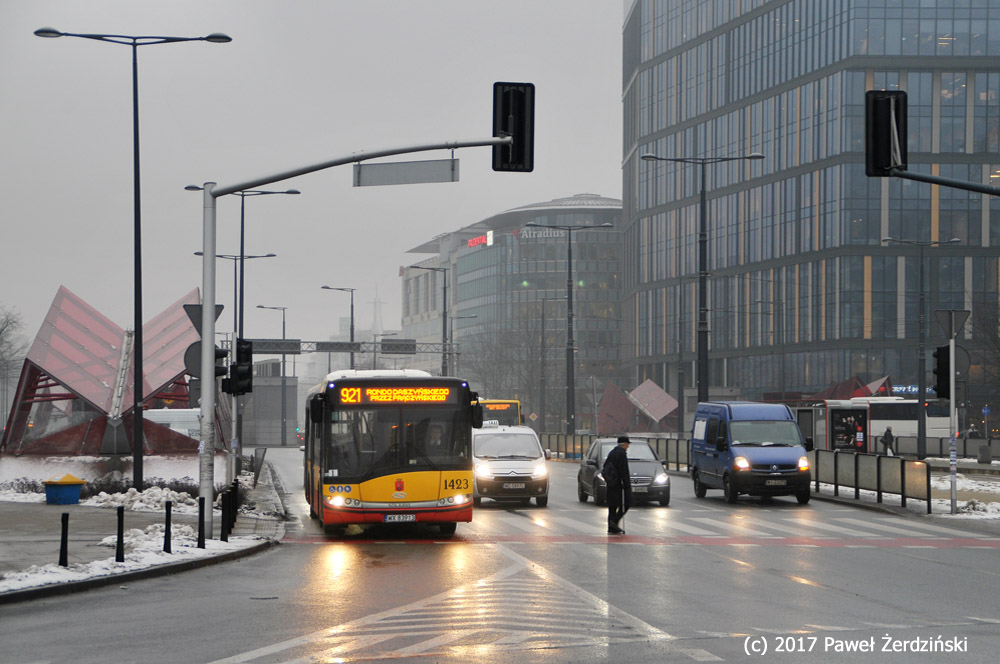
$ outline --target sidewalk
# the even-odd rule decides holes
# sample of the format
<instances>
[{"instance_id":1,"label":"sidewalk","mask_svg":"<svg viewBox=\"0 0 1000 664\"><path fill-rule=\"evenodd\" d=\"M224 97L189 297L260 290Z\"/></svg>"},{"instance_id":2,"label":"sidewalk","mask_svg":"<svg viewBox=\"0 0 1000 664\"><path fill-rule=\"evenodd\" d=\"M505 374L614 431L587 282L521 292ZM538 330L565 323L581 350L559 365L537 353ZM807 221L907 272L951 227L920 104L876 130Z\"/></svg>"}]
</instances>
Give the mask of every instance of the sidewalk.
<instances>
[{"instance_id":1,"label":"sidewalk","mask_svg":"<svg viewBox=\"0 0 1000 664\"><path fill-rule=\"evenodd\" d=\"M206 549L194 549L178 539L178 534L190 527L197 533L198 514L172 513L172 554L162 554L162 534L156 543L155 556L146 551L143 561L134 561L126 554L126 563L115 563L115 546L102 546L100 541L117 536L117 510L77 505L49 505L42 502L21 503L0 501L0 604L77 591L108 584L119 584L136 579L164 575L252 555L278 543L284 535L283 508L274 481L270 464L265 464L256 487L247 492L245 503L253 512L239 514L227 544L219 541L221 518L217 510L213 516L213 537L206 540ZM166 516L159 512L125 511L124 532L163 524ZM69 568L58 567L61 542L61 521L63 513L69 513L67 557ZM16 589L4 589L5 579L18 579ZM23 578L25 572L32 572L28 580Z\"/></svg>"}]
</instances>

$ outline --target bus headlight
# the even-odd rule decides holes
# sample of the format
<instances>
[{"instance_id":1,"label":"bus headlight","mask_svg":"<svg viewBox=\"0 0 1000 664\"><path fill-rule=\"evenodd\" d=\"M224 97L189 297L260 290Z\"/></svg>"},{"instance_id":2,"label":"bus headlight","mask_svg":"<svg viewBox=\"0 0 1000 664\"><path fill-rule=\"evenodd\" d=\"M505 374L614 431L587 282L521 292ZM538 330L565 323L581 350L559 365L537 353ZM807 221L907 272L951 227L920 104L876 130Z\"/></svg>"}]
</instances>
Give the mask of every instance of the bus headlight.
<instances>
[{"instance_id":1,"label":"bus headlight","mask_svg":"<svg viewBox=\"0 0 1000 664\"><path fill-rule=\"evenodd\" d=\"M733 465L733 469L740 471L745 471L750 470L751 465L747 458L741 456L734 458Z\"/></svg>"},{"instance_id":2,"label":"bus headlight","mask_svg":"<svg viewBox=\"0 0 1000 664\"><path fill-rule=\"evenodd\" d=\"M341 495L336 495L334 496L325 498L326 502L330 505L334 507L343 507L345 504L345 498Z\"/></svg>"},{"instance_id":3,"label":"bus headlight","mask_svg":"<svg viewBox=\"0 0 1000 664\"><path fill-rule=\"evenodd\" d=\"M543 478L547 476L547 467L545 463L541 463L534 468L532 473L532 477L538 479Z\"/></svg>"},{"instance_id":4,"label":"bus headlight","mask_svg":"<svg viewBox=\"0 0 1000 664\"><path fill-rule=\"evenodd\" d=\"M492 479L492 473L488 463L480 461L475 464L474 470L476 477L483 479Z\"/></svg>"},{"instance_id":5,"label":"bus headlight","mask_svg":"<svg viewBox=\"0 0 1000 664\"><path fill-rule=\"evenodd\" d=\"M805 456L801 456L798 462L798 471L808 471L810 468L809 459Z\"/></svg>"}]
</instances>

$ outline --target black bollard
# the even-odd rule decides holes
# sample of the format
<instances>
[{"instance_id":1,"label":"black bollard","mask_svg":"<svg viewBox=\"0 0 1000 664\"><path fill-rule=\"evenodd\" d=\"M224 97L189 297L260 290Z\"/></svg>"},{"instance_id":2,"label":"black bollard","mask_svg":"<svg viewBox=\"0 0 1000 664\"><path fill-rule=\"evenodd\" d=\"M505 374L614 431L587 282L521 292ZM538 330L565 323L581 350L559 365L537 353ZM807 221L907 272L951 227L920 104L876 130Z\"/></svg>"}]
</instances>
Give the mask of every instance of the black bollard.
<instances>
[{"instance_id":1,"label":"black bollard","mask_svg":"<svg viewBox=\"0 0 1000 664\"><path fill-rule=\"evenodd\" d=\"M62 513L61 518L61 536L59 560L59 566L68 567L68 533L69 513Z\"/></svg>"},{"instance_id":2,"label":"black bollard","mask_svg":"<svg viewBox=\"0 0 1000 664\"><path fill-rule=\"evenodd\" d=\"M198 500L199 506L199 522L197 544L197 548L205 549L205 500L204 496L199 496Z\"/></svg>"},{"instance_id":3,"label":"black bollard","mask_svg":"<svg viewBox=\"0 0 1000 664\"><path fill-rule=\"evenodd\" d=\"M166 553L171 553L171 523L172 501L165 501L165 525L163 551Z\"/></svg>"},{"instance_id":4,"label":"black bollard","mask_svg":"<svg viewBox=\"0 0 1000 664\"><path fill-rule=\"evenodd\" d=\"M120 563L125 561L124 550L124 506L117 506L117 540L115 561Z\"/></svg>"},{"instance_id":5,"label":"black bollard","mask_svg":"<svg viewBox=\"0 0 1000 664\"><path fill-rule=\"evenodd\" d=\"M230 500L229 492L227 489L221 495L220 541L224 542L228 541L229 510Z\"/></svg>"}]
</instances>

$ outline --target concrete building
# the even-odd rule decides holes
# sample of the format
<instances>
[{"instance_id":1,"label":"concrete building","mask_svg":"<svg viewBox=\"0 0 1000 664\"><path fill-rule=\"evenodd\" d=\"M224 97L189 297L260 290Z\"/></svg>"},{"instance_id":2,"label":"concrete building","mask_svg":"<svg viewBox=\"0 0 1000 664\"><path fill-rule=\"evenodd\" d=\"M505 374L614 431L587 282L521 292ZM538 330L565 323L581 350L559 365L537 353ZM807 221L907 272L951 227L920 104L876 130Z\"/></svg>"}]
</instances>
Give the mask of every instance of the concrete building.
<instances>
[{"instance_id":1,"label":"concrete building","mask_svg":"<svg viewBox=\"0 0 1000 664\"><path fill-rule=\"evenodd\" d=\"M454 341L456 348L443 360L450 374L467 377L484 398L520 398L525 421L541 429L567 430L569 413L567 409L567 285L571 266L573 290L573 341L571 347L575 429L592 429L595 407L606 381L619 382L619 313L621 201L592 194L581 194L506 210L451 233L441 234L409 252L433 256L402 271L402 336L416 339L420 343ZM441 373L441 355L418 354L408 366ZM443 323L445 291L447 295L447 323Z\"/></svg>"}]
</instances>

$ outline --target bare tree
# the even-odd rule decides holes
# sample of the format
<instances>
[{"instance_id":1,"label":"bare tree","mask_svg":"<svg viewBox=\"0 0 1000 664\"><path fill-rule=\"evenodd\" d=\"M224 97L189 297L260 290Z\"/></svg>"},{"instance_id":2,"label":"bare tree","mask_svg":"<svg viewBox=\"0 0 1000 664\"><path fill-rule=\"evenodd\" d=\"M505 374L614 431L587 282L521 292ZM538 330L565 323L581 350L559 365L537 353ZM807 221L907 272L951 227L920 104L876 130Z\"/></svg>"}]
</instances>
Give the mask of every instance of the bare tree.
<instances>
[{"instance_id":1,"label":"bare tree","mask_svg":"<svg viewBox=\"0 0 1000 664\"><path fill-rule=\"evenodd\" d=\"M0 306L0 412L5 422L13 396L14 386L19 377L20 369L27 351L27 343L20 333L23 326L23 320L20 314L14 309Z\"/></svg>"}]
</instances>

